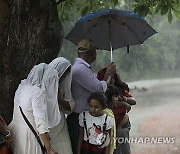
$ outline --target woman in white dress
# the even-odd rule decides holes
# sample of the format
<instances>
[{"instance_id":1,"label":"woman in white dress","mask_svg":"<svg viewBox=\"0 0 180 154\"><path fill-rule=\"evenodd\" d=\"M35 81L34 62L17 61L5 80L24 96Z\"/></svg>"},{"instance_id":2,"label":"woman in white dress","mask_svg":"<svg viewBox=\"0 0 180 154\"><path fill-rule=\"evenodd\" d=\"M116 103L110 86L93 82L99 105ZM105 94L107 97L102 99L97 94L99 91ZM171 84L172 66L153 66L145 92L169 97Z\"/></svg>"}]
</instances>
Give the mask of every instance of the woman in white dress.
<instances>
[{"instance_id":1,"label":"woman in white dress","mask_svg":"<svg viewBox=\"0 0 180 154\"><path fill-rule=\"evenodd\" d=\"M70 71L69 72L69 73L61 83L61 80L58 86L59 90L58 93L59 98L58 96L59 107L61 115L61 119L57 126L56 126L52 128L48 130L50 130L49 134L51 139L51 142L53 149L59 153L66 154L72 154L72 151L70 139L68 130L67 125L65 114L69 114L74 108L74 100L72 99L71 88L72 73L71 72L71 66L70 62L66 59L62 57L61 57L54 59L49 65L49 67L51 67L55 69L58 73L59 77L61 77L64 72L65 69Z\"/></svg>"},{"instance_id":2,"label":"woman in white dress","mask_svg":"<svg viewBox=\"0 0 180 154\"><path fill-rule=\"evenodd\" d=\"M41 139L45 145L46 149L51 150L51 148L48 136L47 137L47 132L49 132L47 124L47 113L46 115L47 106L45 102L45 98L40 88L44 70L46 66L46 64L42 63L44 64L40 64L33 67L28 76L27 79L21 81L20 85L16 91L14 99L14 106L13 119L9 126L8 125L9 128L12 132L14 137L13 148L13 153L16 154L41 154L42 152L40 146L31 130L26 123L20 111L19 106L23 109L22 110L29 121L37 133L39 133L41 137Z\"/></svg>"},{"instance_id":3,"label":"woman in white dress","mask_svg":"<svg viewBox=\"0 0 180 154\"><path fill-rule=\"evenodd\" d=\"M61 77L58 77L57 72L53 69L48 69L45 64L40 64L33 67L27 78L28 79L23 80L16 91L14 101L14 108L13 119L8 127L12 132L14 137L13 148L13 154L41 154L43 153L39 144L35 136L25 121L20 111L19 106L21 107L26 117L29 121L35 130L39 135L42 143L45 147L48 154L56 154L52 148L51 144L49 140L48 131L49 133L49 128L56 126L59 122L61 118L60 113L58 107L57 101L52 101L50 105L46 103L48 103L43 93L46 89L50 82L57 83ZM52 100L57 96L53 95ZM56 83L54 86L54 88L56 87ZM52 86L48 88L52 88Z\"/></svg>"}]
</instances>

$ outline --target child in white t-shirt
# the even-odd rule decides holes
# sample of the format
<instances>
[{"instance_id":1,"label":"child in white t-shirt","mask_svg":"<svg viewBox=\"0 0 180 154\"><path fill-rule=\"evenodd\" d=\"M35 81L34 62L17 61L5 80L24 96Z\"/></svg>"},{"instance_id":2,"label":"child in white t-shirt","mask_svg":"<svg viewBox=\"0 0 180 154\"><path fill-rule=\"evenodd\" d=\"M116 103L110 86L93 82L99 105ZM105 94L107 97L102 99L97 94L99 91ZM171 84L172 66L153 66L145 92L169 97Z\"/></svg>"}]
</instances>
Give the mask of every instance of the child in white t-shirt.
<instances>
[{"instance_id":1,"label":"child in white t-shirt","mask_svg":"<svg viewBox=\"0 0 180 154\"><path fill-rule=\"evenodd\" d=\"M111 129L113 125L113 119L109 116L103 113L103 111L106 107L106 98L104 94L100 92L96 92L92 94L91 95L88 100L89 106L90 106L89 111L82 112L79 116L79 123L80 127L78 145L78 154L109 154L109 134Z\"/></svg>"}]
</instances>

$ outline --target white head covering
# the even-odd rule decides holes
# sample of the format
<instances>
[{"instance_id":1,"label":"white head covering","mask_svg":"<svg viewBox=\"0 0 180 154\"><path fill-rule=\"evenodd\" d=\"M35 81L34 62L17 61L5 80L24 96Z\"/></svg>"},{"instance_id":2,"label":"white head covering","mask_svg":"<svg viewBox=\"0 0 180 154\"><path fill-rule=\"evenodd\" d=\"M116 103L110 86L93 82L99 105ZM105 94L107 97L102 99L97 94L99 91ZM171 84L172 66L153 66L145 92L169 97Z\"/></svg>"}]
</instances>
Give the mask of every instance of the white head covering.
<instances>
[{"instance_id":1,"label":"white head covering","mask_svg":"<svg viewBox=\"0 0 180 154\"><path fill-rule=\"evenodd\" d=\"M36 65L33 67L28 75L27 80L26 78L26 83L30 84L31 86L35 85L39 87L41 86L42 80L44 73L45 69L47 66L47 64L43 63L39 63L41 64Z\"/></svg>"},{"instance_id":2,"label":"white head covering","mask_svg":"<svg viewBox=\"0 0 180 154\"><path fill-rule=\"evenodd\" d=\"M66 59L63 57L59 57L55 59L48 65L57 70L59 78L60 77L61 77L67 69L67 68L71 67L71 63ZM60 84L59 86L64 93L64 96L67 101L71 100L72 96L71 95L71 86L72 76L72 72L70 69L70 72L66 77Z\"/></svg>"},{"instance_id":3,"label":"white head covering","mask_svg":"<svg viewBox=\"0 0 180 154\"><path fill-rule=\"evenodd\" d=\"M47 100L48 114L48 127L51 128L57 125L60 121L61 117L58 104L58 92L59 80L60 78L71 65L69 61L66 59L62 57L58 58L57 58L51 62L48 66L47 70L45 71L42 83L42 87L43 93L44 93ZM72 77L73 76L68 74L67 76L71 76L72 79ZM67 93L66 96L68 99ZM70 84L71 86L71 82L70 80ZM67 78L63 79L66 80L66 79Z\"/></svg>"},{"instance_id":4,"label":"white head covering","mask_svg":"<svg viewBox=\"0 0 180 154\"><path fill-rule=\"evenodd\" d=\"M17 90L16 91L14 101L16 103L18 103L18 105L27 110L31 110L33 106L33 112L34 116L41 118L43 118L47 123L48 118L47 117L47 113L43 113L47 108L47 106L45 102L44 96L42 96L42 91L40 88L42 81L42 80L44 73L45 70L48 65L44 63L42 63L37 65L36 65L33 67L28 75L27 79L22 80ZM33 100L33 105L31 103L24 98L26 94L30 97L32 97L31 100ZM42 110L43 112L40 111ZM25 100L27 101L24 101ZM38 101L35 101L36 100Z\"/></svg>"}]
</instances>

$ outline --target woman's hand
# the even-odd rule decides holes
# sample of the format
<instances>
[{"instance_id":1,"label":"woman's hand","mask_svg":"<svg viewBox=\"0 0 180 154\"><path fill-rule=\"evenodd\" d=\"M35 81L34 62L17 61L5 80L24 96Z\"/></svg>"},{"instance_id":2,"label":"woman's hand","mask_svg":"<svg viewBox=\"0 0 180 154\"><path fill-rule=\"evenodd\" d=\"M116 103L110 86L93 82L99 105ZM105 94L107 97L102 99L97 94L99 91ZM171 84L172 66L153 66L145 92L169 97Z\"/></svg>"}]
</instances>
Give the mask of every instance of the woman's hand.
<instances>
[{"instance_id":1,"label":"woman's hand","mask_svg":"<svg viewBox=\"0 0 180 154\"><path fill-rule=\"evenodd\" d=\"M8 129L7 125L3 118L0 116L0 133L4 134L6 139L8 143L8 145L11 145L13 140L13 137L11 133Z\"/></svg>"},{"instance_id":2,"label":"woman's hand","mask_svg":"<svg viewBox=\"0 0 180 154\"><path fill-rule=\"evenodd\" d=\"M6 136L5 136L9 146L10 145L11 145L13 141L13 137L10 131L7 131L7 132Z\"/></svg>"},{"instance_id":3,"label":"woman's hand","mask_svg":"<svg viewBox=\"0 0 180 154\"><path fill-rule=\"evenodd\" d=\"M64 99L64 93L60 90L58 93L58 100L59 106L63 108L64 110L71 111L71 107L69 102Z\"/></svg>"},{"instance_id":4,"label":"woman's hand","mask_svg":"<svg viewBox=\"0 0 180 154\"><path fill-rule=\"evenodd\" d=\"M49 152L46 153L49 154L57 154L59 153L55 152L52 148Z\"/></svg>"}]
</instances>

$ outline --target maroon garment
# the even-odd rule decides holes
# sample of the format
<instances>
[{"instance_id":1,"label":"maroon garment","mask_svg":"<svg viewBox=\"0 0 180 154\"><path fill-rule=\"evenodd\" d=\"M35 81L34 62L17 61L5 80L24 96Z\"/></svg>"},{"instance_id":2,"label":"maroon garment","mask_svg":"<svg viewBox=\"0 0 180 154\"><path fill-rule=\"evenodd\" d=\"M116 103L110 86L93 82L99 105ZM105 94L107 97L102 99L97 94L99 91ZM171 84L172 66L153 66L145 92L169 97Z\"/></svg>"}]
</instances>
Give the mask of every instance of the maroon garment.
<instances>
[{"instance_id":1,"label":"maroon garment","mask_svg":"<svg viewBox=\"0 0 180 154\"><path fill-rule=\"evenodd\" d=\"M117 128L123 119L126 113L126 108L121 106L122 107L113 108L112 110L114 114L116 123ZM124 96L128 97L132 97L132 95L128 92L130 91L125 90L124 92ZM118 95L122 96L122 94L120 94Z\"/></svg>"},{"instance_id":2,"label":"maroon garment","mask_svg":"<svg viewBox=\"0 0 180 154\"><path fill-rule=\"evenodd\" d=\"M104 148L99 148L98 145L94 145L89 143L90 142L84 141L83 141L81 149L81 154L105 154L105 151L106 147Z\"/></svg>"},{"instance_id":3,"label":"maroon garment","mask_svg":"<svg viewBox=\"0 0 180 154\"><path fill-rule=\"evenodd\" d=\"M126 111L125 107L116 107L118 108L113 108L112 111L113 111L116 123L116 126L117 128L123 119L126 113Z\"/></svg>"}]
</instances>

